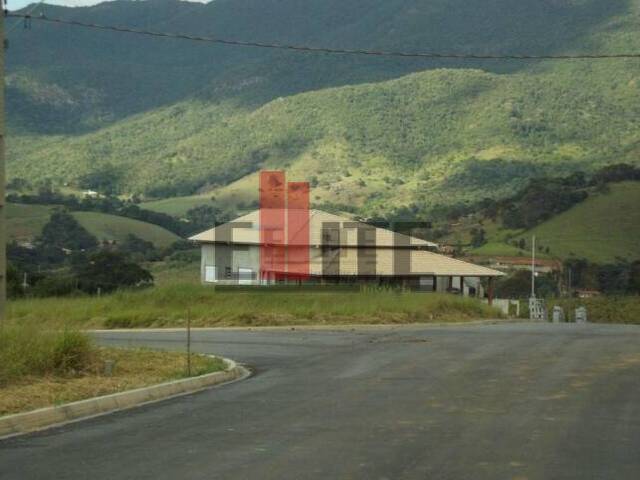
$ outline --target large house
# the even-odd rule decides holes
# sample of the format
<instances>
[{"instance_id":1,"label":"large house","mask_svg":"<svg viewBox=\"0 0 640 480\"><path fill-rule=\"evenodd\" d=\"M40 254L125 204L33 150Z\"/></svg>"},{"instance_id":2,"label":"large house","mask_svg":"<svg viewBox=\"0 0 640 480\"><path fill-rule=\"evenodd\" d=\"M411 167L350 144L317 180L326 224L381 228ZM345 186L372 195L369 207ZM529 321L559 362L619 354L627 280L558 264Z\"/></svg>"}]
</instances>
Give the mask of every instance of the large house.
<instances>
[{"instance_id":1,"label":"large house","mask_svg":"<svg viewBox=\"0 0 640 480\"><path fill-rule=\"evenodd\" d=\"M228 223L216 227L189 238L201 245L201 279L204 284L233 285L259 285L296 282L327 284L358 283L401 286L421 291L454 292L472 296L485 296L482 279L486 278L490 291L493 278L503 275L502 272L438 254L436 244L420 239L317 210L309 210L305 244L287 247L278 242L278 234L272 236L273 242L266 242L264 232L260 227L261 211L257 210ZM272 262L277 257L289 260ZM305 265L296 264L296 258ZM279 232L280 237L286 237L283 232ZM298 255L301 248L305 255ZM266 256L272 257L269 261L265 261Z\"/></svg>"}]
</instances>

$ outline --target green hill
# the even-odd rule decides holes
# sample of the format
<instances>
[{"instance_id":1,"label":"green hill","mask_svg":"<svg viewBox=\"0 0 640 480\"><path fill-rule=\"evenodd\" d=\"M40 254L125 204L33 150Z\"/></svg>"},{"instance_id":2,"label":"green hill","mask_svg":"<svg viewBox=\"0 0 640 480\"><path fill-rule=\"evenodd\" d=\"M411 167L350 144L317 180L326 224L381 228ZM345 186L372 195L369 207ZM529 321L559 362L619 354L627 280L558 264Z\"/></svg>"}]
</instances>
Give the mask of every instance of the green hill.
<instances>
[{"instance_id":1,"label":"green hill","mask_svg":"<svg viewBox=\"0 0 640 480\"><path fill-rule=\"evenodd\" d=\"M180 208L158 203L158 208L176 213L213 195L247 204L256 199L255 172L262 168L286 168L291 177L314 181L313 202L349 204L367 216L416 203L424 212L435 206L509 195L535 175L557 175L623 161L637 163L640 158L640 62L632 60L549 62L534 63L407 60L300 54L220 47L47 26L34 22L34 29L12 31L8 62L7 98L13 136L8 137L8 175L78 185L87 173L106 172L121 193L137 193L152 197L183 197ZM640 50L640 28L636 20L640 0L524 0L516 4L510 0L390 0L259 0L220 0L204 5L165 0L143 2L118 1L87 8L46 7L49 16L256 40L372 48L489 53L555 53Z\"/></svg>"},{"instance_id":2,"label":"green hill","mask_svg":"<svg viewBox=\"0 0 640 480\"><path fill-rule=\"evenodd\" d=\"M629 260L640 259L640 207L640 182L625 182L610 185L610 192L591 197L567 211L557 216L526 233L523 237L528 238L535 234L540 244L550 247L551 254L564 258L572 256L583 258L599 263L613 262L618 258Z\"/></svg>"},{"instance_id":3,"label":"green hill","mask_svg":"<svg viewBox=\"0 0 640 480\"><path fill-rule=\"evenodd\" d=\"M24 241L29 241L38 236L49 219L53 207L42 205L37 205L17 204L7 203L5 209L7 236L9 240Z\"/></svg>"},{"instance_id":4,"label":"green hill","mask_svg":"<svg viewBox=\"0 0 640 480\"><path fill-rule=\"evenodd\" d=\"M99 240L113 240L122 242L128 234L132 234L144 240L152 242L158 247L166 247L180 238L176 235L159 226L144 222L119 216L94 212L72 212L72 214L81 225ZM30 205L9 203L6 207L7 229L9 240L30 241L39 235L43 227L48 221L53 207L45 205Z\"/></svg>"},{"instance_id":5,"label":"green hill","mask_svg":"<svg viewBox=\"0 0 640 480\"><path fill-rule=\"evenodd\" d=\"M533 229L523 232L505 230L485 221L483 225L487 233L488 243L470 251L473 255L484 256L530 256L531 237L535 234L538 247L543 249L537 253L541 257L566 259L572 257L585 258L595 263L611 263L619 259L630 261L640 259L640 208L640 182L624 182L610 184L606 192L594 194L582 202L544 222ZM524 250L515 247L512 242L524 239L526 246ZM460 230L458 237L468 241L467 231Z\"/></svg>"},{"instance_id":6,"label":"green hill","mask_svg":"<svg viewBox=\"0 0 640 480\"><path fill-rule=\"evenodd\" d=\"M52 25L35 21L31 29L13 28L9 36L7 93L12 126L34 132L75 132L98 127L128 116L195 96L212 102L231 98L254 107L279 97L335 86L383 80L426 69L470 67L468 61L404 60L301 54L270 50L219 46ZM625 0L522 0L516 4L511 0L305 0L218 0L204 4L174 0L118 1L87 7L69 8L45 4L37 6L31 15L124 26L157 31L178 32L257 41L372 49L515 53L550 53L586 47L582 40L599 30L629 32L630 24L620 24L620 17L632 23L634 5ZM523 64L486 62L477 64L484 69L501 72L519 70ZM21 26L21 19L8 19L6 23ZM591 38L594 47L600 46L598 38Z\"/></svg>"},{"instance_id":7,"label":"green hill","mask_svg":"<svg viewBox=\"0 0 640 480\"><path fill-rule=\"evenodd\" d=\"M106 164L115 171L124 190L167 196L189 193L198 189L226 184L262 168L287 168L292 178L318 178L313 200L368 206L369 214L385 207L419 202L443 204L477 200L486 196L505 196L524 184L530 176L567 173L578 166L587 170L609 162L636 161L640 136L640 87L633 80L640 72L620 72L618 88L607 87L607 68L592 68L591 80L582 82L578 91L565 88L570 80L557 73L496 75L475 70L438 70L415 74L396 80L307 93L272 102L252 112L230 112L230 106L189 102L125 120L94 133L63 139L21 156L21 162L10 167L16 177L38 171L43 160L51 169L41 175L56 173L58 182ZM257 198L257 182L252 188Z\"/></svg>"},{"instance_id":8,"label":"green hill","mask_svg":"<svg viewBox=\"0 0 640 480\"><path fill-rule=\"evenodd\" d=\"M140 221L119 216L94 212L73 212L72 214L82 226L99 240L114 240L118 242L123 242L127 235L132 234L144 240L152 242L158 247L166 247L180 238L177 235L159 226Z\"/></svg>"}]
</instances>

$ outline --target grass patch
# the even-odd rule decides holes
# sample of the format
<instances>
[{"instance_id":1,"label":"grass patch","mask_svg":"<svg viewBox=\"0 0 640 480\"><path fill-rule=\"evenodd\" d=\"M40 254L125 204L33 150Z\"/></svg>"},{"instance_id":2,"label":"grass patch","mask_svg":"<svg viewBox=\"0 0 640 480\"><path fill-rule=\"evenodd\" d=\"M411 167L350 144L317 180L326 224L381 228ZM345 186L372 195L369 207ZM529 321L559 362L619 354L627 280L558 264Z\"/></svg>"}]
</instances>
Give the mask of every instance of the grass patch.
<instances>
[{"instance_id":1,"label":"grass patch","mask_svg":"<svg viewBox=\"0 0 640 480\"><path fill-rule=\"evenodd\" d=\"M580 306L585 306L587 309L588 321L596 323L611 323L634 324L640 324L640 296L602 296L587 299L569 298L556 299L548 303L551 309L555 304L563 307L566 316L573 321L575 309Z\"/></svg>"},{"instance_id":2,"label":"grass patch","mask_svg":"<svg viewBox=\"0 0 640 480\"><path fill-rule=\"evenodd\" d=\"M0 332L0 415L15 413L156 384L186 376L186 357L184 353L155 351L143 349L121 349L97 347L86 334L70 330L59 332L44 331L31 327L6 326ZM223 370L225 365L221 359L198 355L192 355L192 375L198 375ZM105 376L105 363L108 359L116 363L111 375Z\"/></svg>"},{"instance_id":3,"label":"grass patch","mask_svg":"<svg viewBox=\"0 0 640 480\"><path fill-rule=\"evenodd\" d=\"M181 237L157 225L129 218L108 214L96 212L73 212L72 214L80 224L99 240L114 240L121 244L126 239L127 235L132 234L144 240L151 242L157 247L166 247L170 245Z\"/></svg>"},{"instance_id":4,"label":"grass patch","mask_svg":"<svg viewBox=\"0 0 640 480\"><path fill-rule=\"evenodd\" d=\"M93 235L100 240L115 240L120 243L124 241L128 234L133 234L147 241L151 242L157 247L162 248L170 245L181 237L160 226L145 222L116 215L102 213L77 211L72 213L76 220ZM6 212L8 236L10 240L25 241L31 241L40 235L44 226L48 222L55 205L40 205L8 203Z\"/></svg>"},{"instance_id":5,"label":"grass patch","mask_svg":"<svg viewBox=\"0 0 640 480\"><path fill-rule=\"evenodd\" d=\"M275 290L263 289L246 291L218 291L212 287L189 284L174 284L140 291L123 291L100 297L54 298L16 300L9 304L8 315L12 322L32 322L59 328L66 325L82 328L180 327L185 325L187 312L190 311L193 326L251 326L340 324L361 323L365 324L458 321L481 318L499 318L501 313L475 299L446 294L429 294L379 289L356 292L342 291Z\"/></svg>"},{"instance_id":6,"label":"grass patch","mask_svg":"<svg viewBox=\"0 0 640 480\"><path fill-rule=\"evenodd\" d=\"M95 349L89 337L76 331L66 330L59 332L42 333L34 326L28 327L8 327L0 329L0 386L5 386L21 378L28 376L59 375L57 376L72 375L81 372L94 362Z\"/></svg>"},{"instance_id":7,"label":"grass patch","mask_svg":"<svg viewBox=\"0 0 640 480\"><path fill-rule=\"evenodd\" d=\"M10 240L25 241L32 240L40 234L42 229L49 219L53 208L47 205L32 205L7 203L6 208L7 233Z\"/></svg>"}]
</instances>

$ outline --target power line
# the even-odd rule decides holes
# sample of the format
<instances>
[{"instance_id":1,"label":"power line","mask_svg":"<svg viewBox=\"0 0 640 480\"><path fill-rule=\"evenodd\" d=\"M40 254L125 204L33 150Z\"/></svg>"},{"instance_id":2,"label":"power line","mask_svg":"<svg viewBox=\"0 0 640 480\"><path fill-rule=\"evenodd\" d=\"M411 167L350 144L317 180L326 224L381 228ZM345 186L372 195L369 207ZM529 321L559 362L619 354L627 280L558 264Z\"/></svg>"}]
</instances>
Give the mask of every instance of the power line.
<instances>
[{"instance_id":1,"label":"power line","mask_svg":"<svg viewBox=\"0 0 640 480\"><path fill-rule=\"evenodd\" d=\"M298 45L235 40L185 34L142 30L126 27L107 25L55 18L51 18L43 15L32 17L28 14L17 14L5 10L5 16L28 20L32 19L44 22L101 30L149 36L203 42L231 46L249 47L285 50L313 53L324 53L328 54L415 58L438 59L498 60L519 60L523 61L542 60L571 60L594 59L640 59L640 53L598 54L550 55L519 55L477 54L392 51L360 49L347 49Z\"/></svg>"}]
</instances>

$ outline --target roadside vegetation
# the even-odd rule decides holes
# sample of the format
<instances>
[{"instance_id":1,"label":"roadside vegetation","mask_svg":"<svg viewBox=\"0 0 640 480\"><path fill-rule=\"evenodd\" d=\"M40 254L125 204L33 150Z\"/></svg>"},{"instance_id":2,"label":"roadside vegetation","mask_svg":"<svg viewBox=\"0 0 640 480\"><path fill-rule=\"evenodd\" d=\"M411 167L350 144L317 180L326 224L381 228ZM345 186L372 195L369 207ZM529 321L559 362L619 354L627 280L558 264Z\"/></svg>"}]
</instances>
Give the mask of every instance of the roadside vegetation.
<instances>
[{"instance_id":1,"label":"roadside vegetation","mask_svg":"<svg viewBox=\"0 0 640 480\"><path fill-rule=\"evenodd\" d=\"M193 326L253 326L405 323L436 322L456 322L475 319L500 317L500 313L477 300L448 294L429 294L383 290L352 291L293 289L280 290L268 288L242 291L218 290L213 287L189 284L175 284L137 291L121 290L110 295L57 298L19 299L9 303L8 314L11 323L29 323L59 328L66 325L78 328L106 328L173 327L184 326L189 314Z\"/></svg>"},{"instance_id":2,"label":"roadside vegetation","mask_svg":"<svg viewBox=\"0 0 640 480\"><path fill-rule=\"evenodd\" d=\"M562 307L567 317L572 319L576 308L582 306L586 307L589 322L600 323L640 324L640 296L635 296L603 296L583 299L577 298L559 298L550 300L548 303L549 308L558 305Z\"/></svg>"},{"instance_id":3,"label":"roadside vegetation","mask_svg":"<svg viewBox=\"0 0 640 480\"><path fill-rule=\"evenodd\" d=\"M0 332L0 416L117 392L159 383L186 376L186 358L183 353L108 348L97 347L88 335L74 330L47 331L34 325L4 326ZM224 363L220 359L198 355L192 355L192 375L199 375L224 369ZM113 364L111 373L106 365Z\"/></svg>"}]
</instances>

